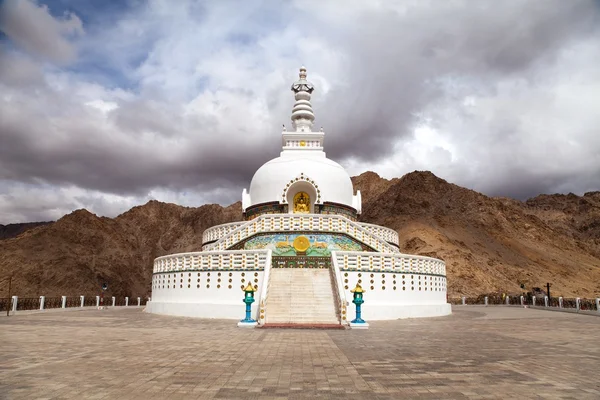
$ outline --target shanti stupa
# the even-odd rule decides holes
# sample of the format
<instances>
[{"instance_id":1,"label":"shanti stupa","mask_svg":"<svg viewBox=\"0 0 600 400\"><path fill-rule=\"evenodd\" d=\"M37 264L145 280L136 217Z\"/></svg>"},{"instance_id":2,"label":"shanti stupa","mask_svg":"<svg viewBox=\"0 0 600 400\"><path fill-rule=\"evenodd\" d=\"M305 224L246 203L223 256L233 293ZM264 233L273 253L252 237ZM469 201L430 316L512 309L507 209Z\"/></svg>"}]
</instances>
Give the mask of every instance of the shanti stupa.
<instances>
[{"instance_id":1,"label":"shanti stupa","mask_svg":"<svg viewBox=\"0 0 600 400\"><path fill-rule=\"evenodd\" d=\"M354 192L352 181L342 166L326 157L324 150L324 131L313 131L314 115L310 100L314 87L307 79L306 69L302 67L297 81L292 84L295 100L291 117L293 130L282 132L282 153L266 163L253 176L249 191L244 189L242 195L243 221L215 226L204 231L202 251L174 254L156 258L154 262L151 300L145 310L152 313L182 316L239 320L244 317L243 289L255 288L255 301L251 307L251 316L261 324L334 324L347 325L354 317L353 290L359 285L364 289L362 312L364 320L385 320L403 318L443 316L452 313L446 297L447 288L445 263L437 259L400 253L398 232L387 228L357 221L361 208L361 191Z\"/></svg>"}]
</instances>

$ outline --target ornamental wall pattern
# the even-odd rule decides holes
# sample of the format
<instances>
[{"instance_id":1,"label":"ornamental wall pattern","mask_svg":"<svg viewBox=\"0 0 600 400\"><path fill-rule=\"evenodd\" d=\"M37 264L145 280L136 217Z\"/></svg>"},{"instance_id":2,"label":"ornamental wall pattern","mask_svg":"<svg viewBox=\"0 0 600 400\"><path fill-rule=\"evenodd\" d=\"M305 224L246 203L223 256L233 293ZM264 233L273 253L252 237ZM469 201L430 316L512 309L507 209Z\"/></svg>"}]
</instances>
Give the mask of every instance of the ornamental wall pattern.
<instances>
[{"instance_id":1,"label":"ornamental wall pattern","mask_svg":"<svg viewBox=\"0 0 600 400\"><path fill-rule=\"evenodd\" d=\"M235 222L219 225L206 229L203 234L202 241L203 244L216 241L245 224L247 221L242 221L238 222ZM399 235L395 230L377 225L360 222L357 222L362 228L373 235L378 237L389 243L399 245Z\"/></svg>"},{"instance_id":2,"label":"ornamental wall pattern","mask_svg":"<svg viewBox=\"0 0 600 400\"><path fill-rule=\"evenodd\" d=\"M222 251L229 248L238 242L258 233L267 232L278 232L287 231L291 232L300 231L329 232L335 232L344 233L380 252L389 253L399 253L399 249L390 244L385 240L376 236L357 223L339 215L297 214L276 214L274 215L263 215L232 230L216 242L203 246L203 250L208 251Z\"/></svg>"},{"instance_id":3,"label":"ornamental wall pattern","mask_svg":"<svg viewBox=\"0 0 600 400\"><path fill-rule=\"evenodd\" d=\"M271 250L254 250L252 251L240 250L234 251L208 252L195 252L174 254L160 257L155 259L154 264L153 273L160 273L176 271L186 271L219 270L223 271L232 270L264 270L265 266L271 262Z\"/></svg>"},{"instance_id":4,"label":"ornamental wall pattern","mask_svg":"<svg viewBox=\"0 0 600 400\"><path fill-rule=\"evenodd\" d=\"M332 257L334 257L341 271L371 271L422 274L446 276L446 267L443 261L433 258L422 256L393 253L386 254L382 253L356 252L343 252L332 252Z\"/></svg>"}]
</instances>

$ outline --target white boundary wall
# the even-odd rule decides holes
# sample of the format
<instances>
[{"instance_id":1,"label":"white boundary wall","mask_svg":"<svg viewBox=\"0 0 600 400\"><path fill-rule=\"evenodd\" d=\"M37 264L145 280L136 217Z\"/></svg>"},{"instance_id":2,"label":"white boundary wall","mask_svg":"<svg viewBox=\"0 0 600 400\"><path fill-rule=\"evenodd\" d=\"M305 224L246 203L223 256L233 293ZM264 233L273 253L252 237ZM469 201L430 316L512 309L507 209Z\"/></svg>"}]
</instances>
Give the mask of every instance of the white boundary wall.
<instances>
[{"instance_id":1,"label":"white boundary wall","mask_svg":"<svg viewBox=\"0 0 600 400\"><path fill-rule=\"evenodd\" d=\"M244 293L242 289L250 282L256 287L255 300L252 306L252 317L257 319L263 284L265 266L271 263L271 250L247 251L232 251L197 253L183 253L160 257L155 260L152 282L152 300L147 304L146 311L151 313L204 318L243 319L245 315Z\"/></svg>"},{"instance_id":2,"label":"white boundary wall","mask_svg":"<svg viewBox=\"0 0 600 400\"><path fill-rule=\"evenodd\" d=\"M252 308L252 317L260 321L259 309L262 297L267 296L268 283L265 279L265 270L271 266L271 250L244 251L207 252L175 254L156 258L152 285L152 301L147 304L146 311L153 313L204 318L243 319L245 307L242 289L249 281L258 288ZM346 308L346 323L355 317L355 306L351 303L353 296L350 291L359 282L365 291L363 309L364 320L387 320L392 319L442 316L452 313L446 297L447 289L445 265L443 261L428 257L389 253L355 252L332 252L332 265L342 309Z\"/></svg>"},{"instance_id":3,"label":"white boundary wall","mask_svg":"<svg viewBox=\"0 0 600 400\"><path fill-rule=\"evenodd\" d=\"M447 282L445 274L445 265L443 261L428 257L397 254L354 252L332 252L333 262L333 268L337 270L336 275L343 286L340 296L347 306L347 321L354 319L355 313L355 307L352 303L353 295L351 291L359 282L365 291L363 298L365 302L362 307L363 319L367 320L384 320L404 318L430 317L447 315L451 314L451 305L447 303Z\"/></svg>"}]
</instances>

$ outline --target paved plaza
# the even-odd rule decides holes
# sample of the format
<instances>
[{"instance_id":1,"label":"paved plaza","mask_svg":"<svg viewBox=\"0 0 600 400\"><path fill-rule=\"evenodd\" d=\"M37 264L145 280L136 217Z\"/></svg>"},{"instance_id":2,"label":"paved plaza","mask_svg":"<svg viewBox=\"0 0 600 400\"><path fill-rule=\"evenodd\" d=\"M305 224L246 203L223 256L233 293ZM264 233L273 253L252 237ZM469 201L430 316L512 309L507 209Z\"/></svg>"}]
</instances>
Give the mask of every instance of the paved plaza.
<instances>
[{"instance_id":1,"label":"paved plaza","mask_svg":"<svg viewBox=\"0 0 600 400\"><path fill-rule=\"evenodd\" d=\"M388 399L406 398L425 399L457 398L462 399L516 398L600 399L600 317L508 307L458 307L449 317L373 322L370 330L270 330L237 328L234 321L192 319L153 315L134 309L93 310L43 313L0 318L0 399L192 399L313 398Z\"/></svg>"}]
</instances>

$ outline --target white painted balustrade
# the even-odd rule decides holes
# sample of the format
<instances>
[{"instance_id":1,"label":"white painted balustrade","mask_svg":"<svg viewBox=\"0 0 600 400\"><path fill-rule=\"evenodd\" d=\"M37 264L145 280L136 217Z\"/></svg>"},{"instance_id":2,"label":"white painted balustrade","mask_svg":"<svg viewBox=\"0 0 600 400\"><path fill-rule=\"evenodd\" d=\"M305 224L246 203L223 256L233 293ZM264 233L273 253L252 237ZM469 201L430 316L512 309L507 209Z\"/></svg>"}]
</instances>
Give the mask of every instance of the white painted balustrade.
<instances>
[{"instance_id":1,"label":"white painted balustrade","mask_svg":"<svg viewBox=\"0 0 600 400\"><path fill-rule=\"evenodd\" d=\"M203 251L224 251L240 241L258 233L267 232L277 232L284 231L288 232L303 231L308 231L332 233L342 233L354 238L380 252L393 253L399 253L399 249L386 241L370 232L360 224L342 216L338 215L306 214L273 214L271 215L263 215L245 223L230 231L216 242L203 247Z\"/></svg>"},{"instance_id":2,"label":"white painted balustrade","mask_svg":"<svg viewBox=\"0 0 600 400\"><path fill-rule=\"evenodd\" d=\"M202 243L204 244L208 242L212 242L220 239L228 234L234 230L247 223L247 221L241 221L239 222L235 222L223 224L212 227L205 230L202 237Z\"/></svg>"},{"instance_id":3,"label":"white painted balustrade","mask_svg":"<svg viewBox=\"0 0 600 400\"><path fill-rule=\"evenodd\" d=\"M203 244L216 241L222 238L237 229L248 223L250 221L243 221L239 222L235 222L219 225L206 229L203 234L202 241ZM358 225L371 234L387 242L399 245L399 237L397 231L392 229L372 224L360 222L357 222ZM320 215L320 217L328 218L331 215ZM270 223L266 224L270 226Z\"/></svg>"},{"instance_id":4,"label":"white painted balustrade","mask_svg":"<svg viewBox=\"0 0 600 400\"><path fill-rule=\"evenodd\" d=\"M415 273L446 276L446 270L445 263L441 260L429 257L396 253L380 253L358 252L349 252L337 251L332 253L332 257L335 257L339 266L342 271L381 271Z\"/></svg>"},{"instance_id":5,"label":"white painted balustrade","mask_svg":"<svg viewBox=\"0 0 600 400\"><path fill-rule=\"evenodd\" d=\"M160 257L155 259L154 264L153 273L177 271L230 270L264 270L265 266L270 262L270 250L238 250L234 251L208 252L195 252L174 254Z\"/></svg>"},{"instance_id":6,"label":"white painted balustrade","mask_svg":"<svg viewBox=\"0 0 600 400\"><path fill-rule=\"evenodd\" d=\"M372 234L386 241L394 244L399 245L399 239L398 232L392 229L377 225L360 222L358 222L359 225Z\"/></svg>"}]
</instances>

